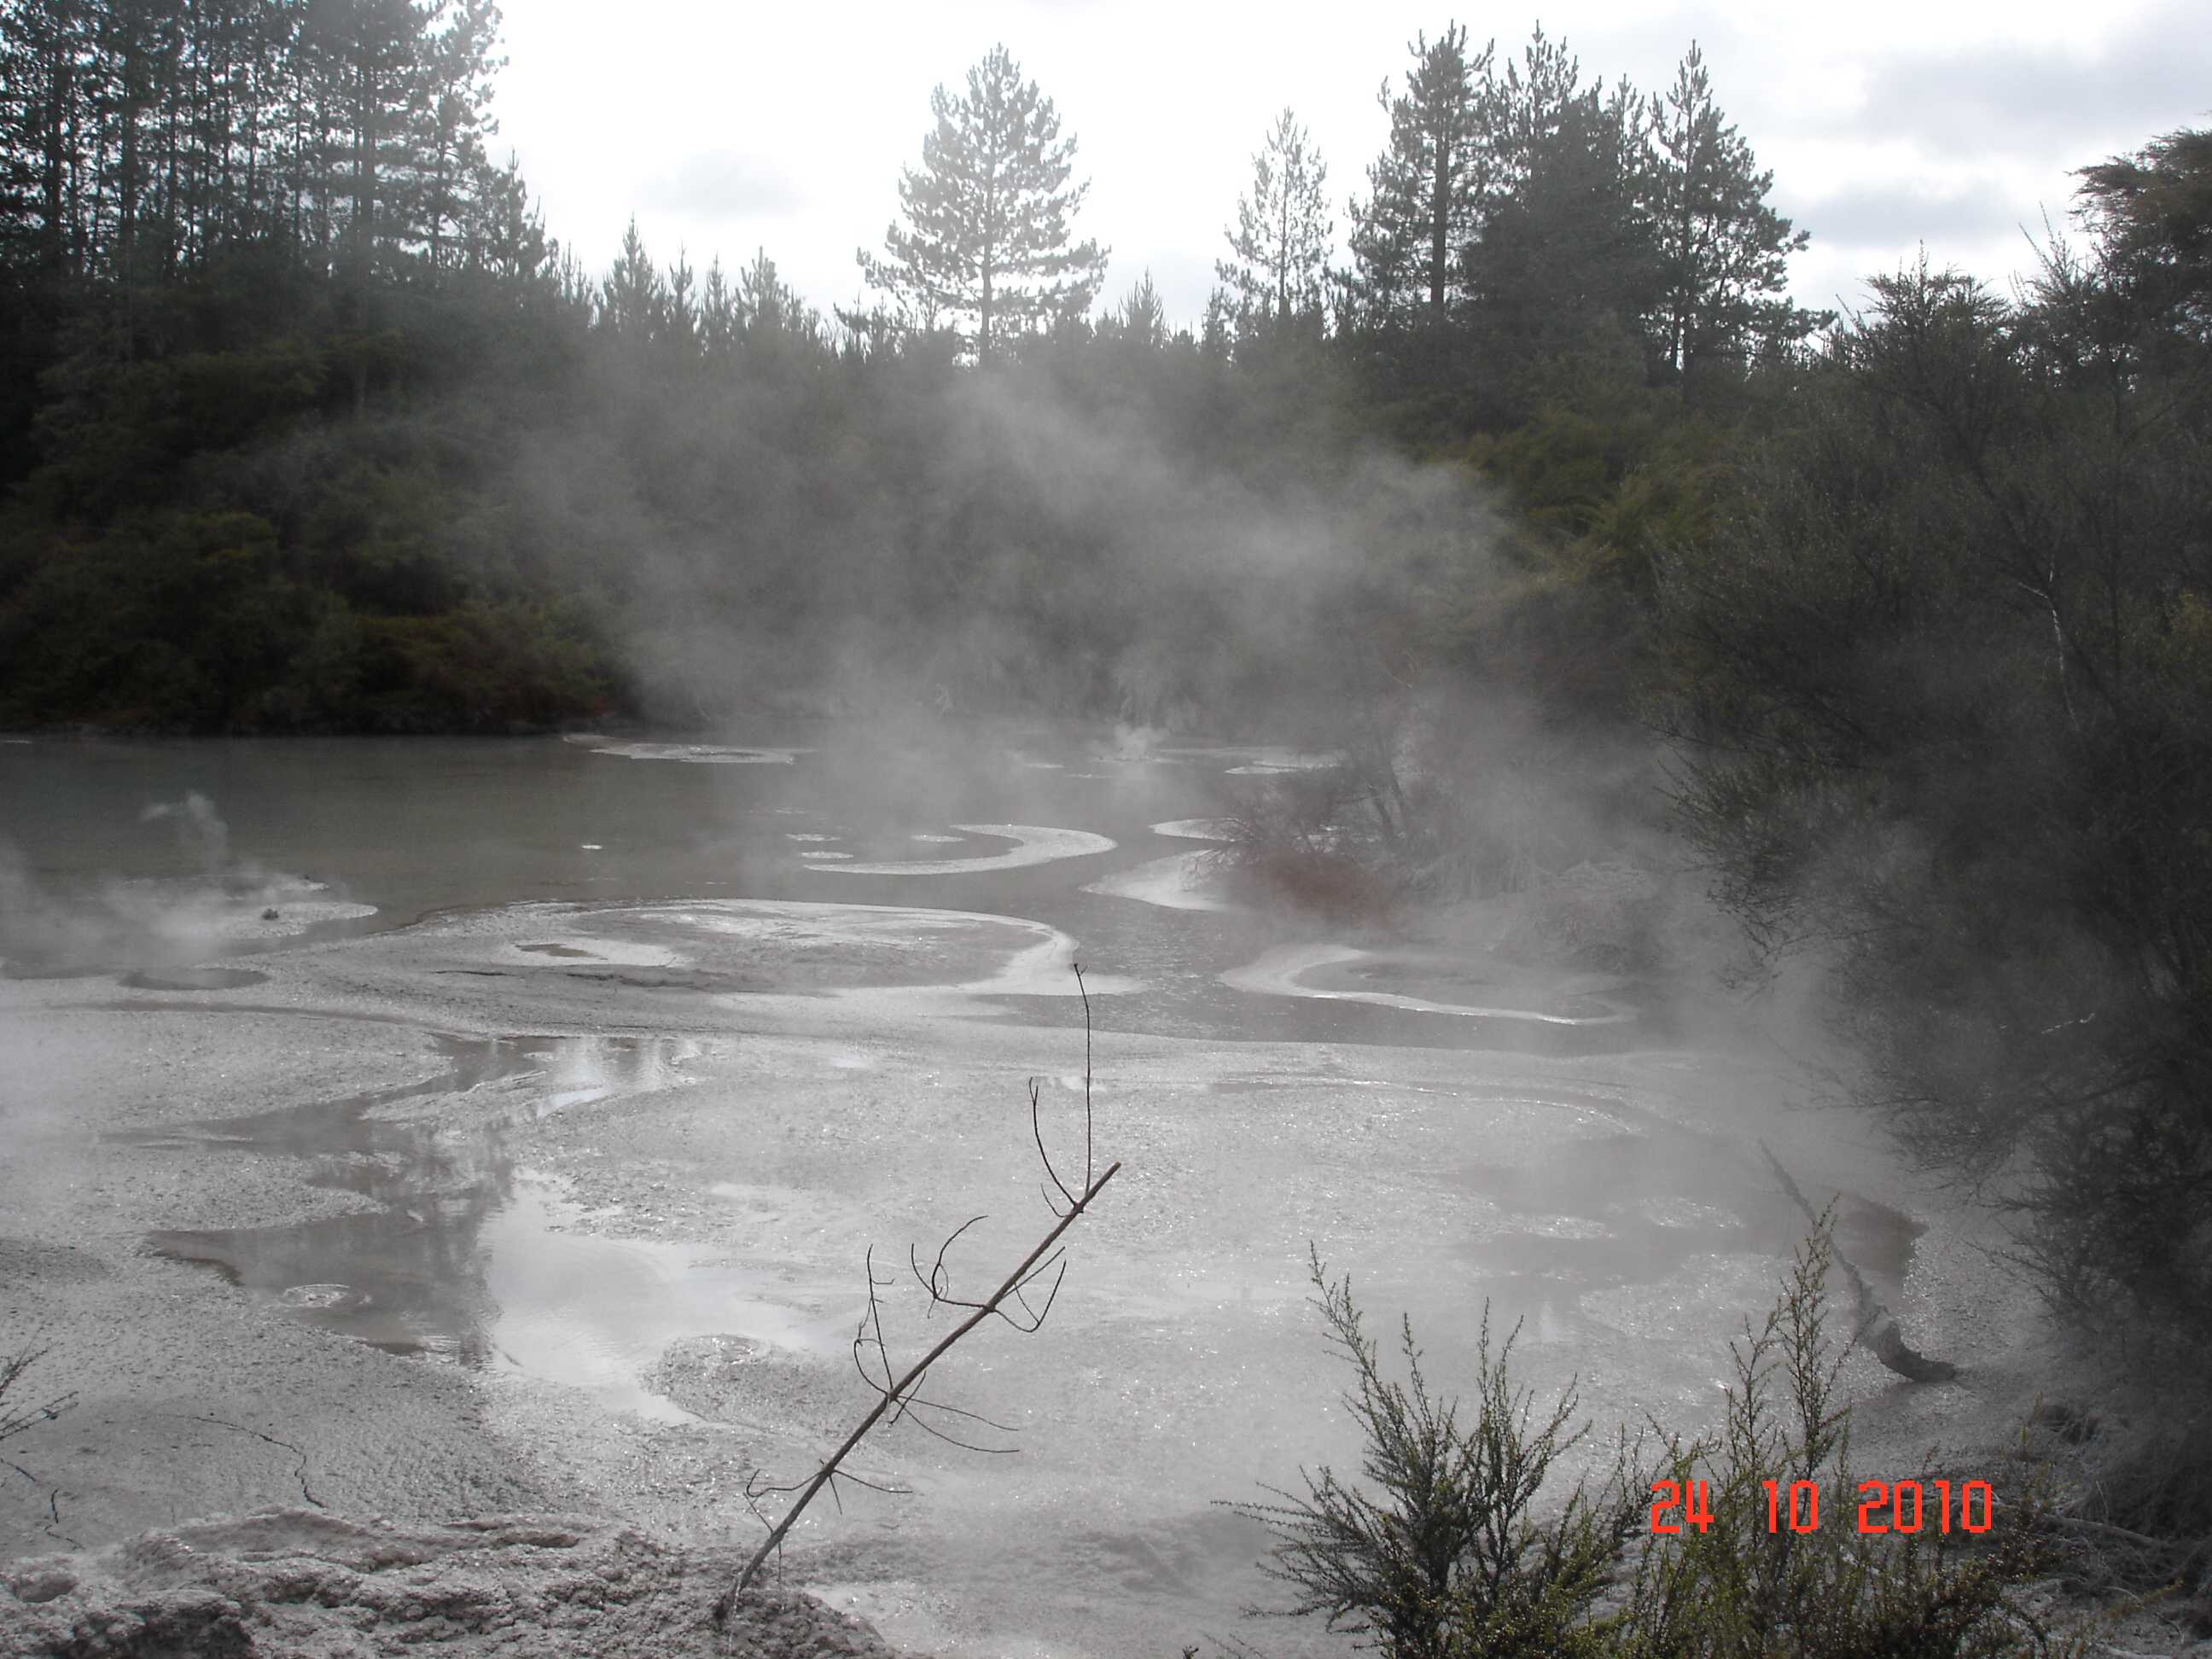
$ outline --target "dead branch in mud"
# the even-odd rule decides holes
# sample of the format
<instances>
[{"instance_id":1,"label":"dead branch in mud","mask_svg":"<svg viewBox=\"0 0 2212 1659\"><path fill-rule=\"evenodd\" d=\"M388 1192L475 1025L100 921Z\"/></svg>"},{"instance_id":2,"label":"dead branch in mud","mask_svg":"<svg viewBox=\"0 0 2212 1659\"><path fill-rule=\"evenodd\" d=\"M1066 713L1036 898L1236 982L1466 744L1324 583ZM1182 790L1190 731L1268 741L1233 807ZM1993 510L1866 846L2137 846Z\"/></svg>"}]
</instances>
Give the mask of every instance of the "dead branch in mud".
<instances>
[{"instance_id":1,"label":"dead branch in mud","mask_svg":"<svg viewBox=\"0 0 2212 1659\"><path fill-rule=\"evenodd\" d=\"M1852 1287L1856 1304L1855 1338L1893 1372L1914 1382L1948 1381L1958 1376L1956 1366L1947 1361L1923 1356L1905 1344L1898 1322L1856 1267L1831 1240L1832 1261L1844 1271ZM1762 1139L1759 1147L1785 1191L1816 1229L1820 1225L1820 1217Z\"/></svg>"},{"instance_id":2,"label":"dead branch in mud","mask_svg":"<svg viewBox=\"0 0 2212 1659\"><path fill-rule=\"evenodd\" d=\"M29 1368L48 1352L42 1348L15 1355L0 1356L0 1441L5 1441L36 1424L54 1419L76 1401L73 1389L39 1406L18 1408L4 1405L4 1397Z\"/></svg>"},{"instance_id":3,"label":"dead branch in mud","mask_svg":"<svg viewBox=\"0 0 2212 1659\"><path fill-rule=\"evenodd\" d=\"M9 1407L4 1397L21 1380L26 1371L48 1352L41 1348L16 1354L0 1356L0 1442L5 1442L40 1423L55 1419L76 1403L77 1396L72 1389L35 1407ZM58 1502L64 1488L46 1480L11 1459L0 1458L0 1468L5 1468L45 1492L50 1522L42 1528L49 1534L76 1548L78 1541L59 1530L61 1521Z\"/></svg>"},{"instance_id":4,"label":"dead branch in mud","mask_svg":"<svg viewBox=\"0 0 2212 1659\"><path fill-rule=\"evenodd\" d=\"M938 1437L964 1449L1002 1455L1018 1449L1011 1445L983 1445L951 1432L933 1413L1005 1436L1012 1431L981 1415L925 1397L920 1391L928 1370L969 1333L994 1316L1025 1334L1036 1333L1049 1313L1066 1270L1066 1247L1060 1242L1121 1167L1118 1160L1093 1177L1091 1012L1079 964L1073 964L1085 1016L1085 1048L1083 1094L1085 1161L1081 1181L1073 1187L1058 1168L1042 1136L1040 1080L1029 1080L1032 1133L1048 1185L1042 1190L1056 1223L988 1297L976 1301L953 1295L945 1256L962 1235L985 1218L973 1217L942 1240L928 1268L910 1245L909 1269L933 1306L967 1310L967 1317L902 1374L895 1369L884 1331L878 1292L896 1280L877 1278L871 1248L866 1255L867 1303L851 1345L855 1368L878 1397L875 1404L802 1486L747 1486L746 1500L757 1516L762 1497L796 1492L796 1498L714 1610L720 1626L816 1496L827 1488L836 1502L840 1480L873 1490L896 1491L843 1470L843 1461L880 1423L910 1420ZM1036 1303L1030 1295L1050 1273Z\"/></svg>"}]
</instances>

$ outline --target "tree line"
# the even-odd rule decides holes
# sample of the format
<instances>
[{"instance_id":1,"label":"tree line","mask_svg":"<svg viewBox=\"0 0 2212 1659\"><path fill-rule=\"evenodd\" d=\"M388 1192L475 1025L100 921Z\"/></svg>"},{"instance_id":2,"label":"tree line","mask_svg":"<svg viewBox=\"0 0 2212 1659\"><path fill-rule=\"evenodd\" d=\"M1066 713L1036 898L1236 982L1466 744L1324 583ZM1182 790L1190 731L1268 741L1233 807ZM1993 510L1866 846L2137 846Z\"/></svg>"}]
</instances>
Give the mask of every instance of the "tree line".
<instances>
[{"instance_id":1,"label":"tree line","mask_svg":"<svg viewBox=\"0 0 2212 1659\"><path fill-rule=\"evenodd\" d=\"M0 6L0 481L11 489L0 547L0 718L222 729L501 729L622 711L702 719L784 680L781 645L797 635L957 624L988 642L945 667L902 642L903 666L956 679L948 696L1149 719L1280 707L1282 669L1207 660L1146 636L1238 608L1225 571L1180 571L1172 602L1151 584L1054 580L1127 552L1114 532L1045 512L1048 533L1009 548L1010 517L973 499L920 519L902 500L994 477L943 450L945 404L976 401L963 368L983 363L1001 388L1150 433L1159 447L1236 480L1335 479L1367 432L1437 453L1523 420L1555 372L1553 347L1621 354L1656 385L1704 351L1747 377L1753 320L1775 325L1776 264L1747 309L1684 312L1698 344L1670 357L1660 341L1661 100L1583 86L1574 58L1542 35L1503 69L1455 27L1415 52L1343 271L1310 211L1326 173L1288 113L1257 156L1206 319L1172 326L1148 277L1098 313L1106 252L1079 236L1074 136L1004 47L931 100L934 123L901 183L902 220L860 264L877 300L825 318L788 288L764 249L737 269L656 260L633 225L611 266L593 276L545 229L516 167L491 160L499 15L489 0L9 0ZM1575 256L1591 168L1612 168L1626 288ZM1696 89L1703 169L1748 164ZM547 453L588 453L553 498L532 487ZM1318 616L1339 577L1309 573L1291 604ZM714 477L716 441L757 462L740 478ZM1559 269L1572 267L1592 298L1570 316ZM1413 245L1429 249L1425 289L1407 276Z\"/></svg>"},{"instance_id":2,"label":"tree line","mask_svg":"<svg viewBox=\"0 0 2212 1659\"><path fill-rule=\"evenodd\" d=\"M1334 337L1396 389L1457 390L1462 428L1524 416L1550 358L1599 338L1634 353L1650 383L1674 386L1686 400L1796 348L1826 319L1789 303L1786 259L1808 240L1767 204L1772 179L1719 107L1700 49L1693 43L1663 94L1585 82L1578 58L1539 28L1517 58L1500 59L1493 40L1476 51L1458 25L1414 40L1401 90L1382 89L1389 138L1349 207L1348 265L1335 267L1327 165L1289 108L1266 133L1231 222L1199 343L1218 356ZM1070 183L1073 141L1060 137L1057 113L1001 47L972 70L964 98L939 90L921 167L908 169L900 186L908 222L888 232L884 259L862 252L861 267L909 327L947 326L981 359L1005 343L1007 325L1083 329L1103 274L1104 253L1069 229L1085 186Z\"/></svg>"},{"instance_id":3,"label":"tree line","mask_svg":"<svg viewBox=\"0 0 2212 1659\"><path fill-rule=\"evenodd\" d=\"M500 13L493 0L12 0L0 36L0 64L9 93L0 110L0 217L11 265L130 287L176 281L240 244L280 247L301 261L345 264L356 276L480 267L512 270L536 244L514 169L495 167L487 153Z\"/></svg>"}]
</instances>

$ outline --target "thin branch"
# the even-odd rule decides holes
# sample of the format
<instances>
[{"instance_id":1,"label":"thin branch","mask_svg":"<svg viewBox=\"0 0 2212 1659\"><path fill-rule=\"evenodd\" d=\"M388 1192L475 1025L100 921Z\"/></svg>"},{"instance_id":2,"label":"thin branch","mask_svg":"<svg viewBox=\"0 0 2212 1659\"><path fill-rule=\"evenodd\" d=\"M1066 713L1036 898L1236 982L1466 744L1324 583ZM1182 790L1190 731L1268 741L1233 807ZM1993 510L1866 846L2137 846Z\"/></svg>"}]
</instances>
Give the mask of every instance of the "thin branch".
<instances>
[{"instance_id":1,"label":"thin branch","mask_svg":"<svg viewBox=\"0 0 2212 1659\"><path fill-rule=\"evenodd\" d=\"M991 1316L1036 1262L1086 1210L1121 1166L1117 1160L1074 1200L1073 1207L987 1301L933 1347L888 1389L825 1462L745 1567L736 1587L717 1603L717 1619L726 1619L735 1595L749 1588L764 1561L780 1546L814 1496L838 1474L843 1460L910 1389L917 1386L930 1367L964 1336Z\"/></svg>"},{"instance_id":2,"label":"thin branch","mask_svg":"<svg viewBox=\"0 0 2212 1659\"><path fill-rule=\"evenodd\" d=\"M954 1243L970 1228L987 1218L979 1214L956 1230L940 1243L932 1271L925 1277L920 1269L917 1253L912 1245L909 1249L910 1266L917 1280L929 1294L933 1304L948 1299L943 1293L950 1277L945 1262L946 1253Z\"/></svg>"},{"instance_id":3,"label":"thin branch","mask_svg":"<svg viewBox=\"0 0 2212 1659\"><path fill-rule=\"evenodd\" d=\"M1033 1135L1042 1165L1054 1187L1057 1188L1064 1200L1071 1204L1074 1203L1074 1196L1060 1176L1046 1147L1042 1135L1040 1105L1041 1080L1031 1077L1028 1085L1031 1114ZM1066 1213L1054 1206L1055 1216Z\"/></svg>"},{"instance_id":4,"label":"thin branch","mask_svg":"<svg viewBox=\"0 0 2212 1659\"><path fill-rule=\"evenodd\" d=\"M825 1489L842 1507L838 1482L844 1480L876 1491L899 1491L847 1473L842 1464L866 1437L887 1419L894 1424L908 1419L941 1441L987 1454L1002 1455L1017 1448L977 1445L948 1433L921 1413L939 1411L1011 1435L1009 1425L922 1396L919 1390L932 1365L975 1328L994 1316L1027 1334L1040 1330L1055 1301L1067 1267L1062 1237L1091 1206L1121 1167L1118 1159L1093 1178L1092 1124L1091 1010L1079 967L1076 969L1086 1024L1084 1093L1085 1140L1085 1178L1080 1192L1072 1190L1058 1174L1041 1133L1041 1084L1030 1080L1033 1139L1047 1174L1066 1206L1052 1205L1056 1222L988 1297L977 1303L951 1296L946 1254L959 1237L984 1218L975 1217L946 1237L926 1273L915 1247L909 1246L909 1269L933 1304L965 1310L968 1316L901 1375L896 1373L883 1329L880 1291L890 1284L874 1274L872 1246L866 1255L867 1301L851 1344L856 1368L878 1398L805 1486L714 1610L717 1626L726 1621L737 1596L749 1589L766 1561L777 1552L810 1503ZM744 1492L748 1509L765 1522L759 1499L795 1489L757 1484L757 1470ZM1041 1305L1033 1304L1024 1292L1050 1270L1054 1277ZM870 1367L870 1350L883 1373L880 1382ZM1009 1300L1021 1310L1021 1317L1006 1310Z\"/></svg>"}]
</instances>

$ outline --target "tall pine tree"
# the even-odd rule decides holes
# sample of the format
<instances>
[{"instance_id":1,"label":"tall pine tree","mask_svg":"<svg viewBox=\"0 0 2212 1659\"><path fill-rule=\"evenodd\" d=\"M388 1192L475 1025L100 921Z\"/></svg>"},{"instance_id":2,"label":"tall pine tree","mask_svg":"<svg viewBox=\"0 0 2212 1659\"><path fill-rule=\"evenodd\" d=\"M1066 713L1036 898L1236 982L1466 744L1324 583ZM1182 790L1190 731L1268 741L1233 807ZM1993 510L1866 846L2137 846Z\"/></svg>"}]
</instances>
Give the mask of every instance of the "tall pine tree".
<instances>
[{"instance_id":1,"label":"tall pine tree","mask_svg":"<svg viewBox=\"0 0 2212 1659\"><path fill-rule=\"evenodd\" d=\"M1492 130L1498 103L1492 75L1494 42L1470 55L1466 28L1454 24L1433 44L1422 35L1408 46L1415 59L1403 93L1393 98L1387 82L1379 98L1391 119L1388 148L1369 168L1370 195L1352 205L1355 289L1369 323L1401 320L1424 310L1430 321L1441 321L1464 290L1463 252L1477 238L1498 185L1499 160Z\"/></svg>"},{"instance_id":2,"label":"tall pine tree","mask_svg":"<svg viewBox=\"0 0 2212 1659\"><path fill-rule=\"evenodd\" d=\"M1234 258L1216 263L1217 276L1228 292L1241 335L1247 338L1295 333L1317 337L1322 331L1328 262L1334 228L1325 202L1326 167L1291 110L1285 107L1254 158L1252 186L1238 202L1237 222L1224 232Z\"/></svg>"},{"instance_id":3,"label":"tall pine tree","mask_svg":"<svg viewBox=\"0 0 2212 1659\"><path fill-rule=\"evenodd\" d=\"M1498 80L1498 127L1504 188L1467 262L1476 332L1492 383L1491 417L1516 422L1532 413L1534 392L1561 356L1586 351L1638 353L1640 325L1652 307L1657 278L1644 195L1648 161L1649 102L1623 82L1611 91L1583 83L1578 60L1539 28L1523 54Z\"/></svg>"},{"instance_id":4,"label":"tall pine tree","mask_svg":"<svg viewBox=\"0 0 2212 1659\"><path fill-rule=\"evenodd\" d=\"M1700 48L1693 42L1679 66L1675 82L1657 104L1650 209L1662 286L1658 318L1662 368L1679 382L1686 399L1695 396L1702 374L1719 368L1740 368L1761 343L1801 339L1823 319L1794 307L1786 298L1788 258L1810 239L1767 204L1773 173L1759 172L1749 145L1723 117L1714 98Z\"/></svg>"},{"instance_id":5,"label":"tall pine tree","mask_svg":"<svg viewBox=\"0 0 2212 1659\"><path fill-rule=\"evenodd\" d=\"M1060 137L1060 116L1001 44L968 72L966 94L956 99L941 84L932 95L936 127L924 141L922 167L903 170L899 187L904 221L886 230L884 259L860 252L858 259L868 283L902 301L924 327L934 328L948 317L973 325L962 337L987 363L1006 337L1088 309L1103 280L1107 254L1091 240L1073 241L1073 225L1089 184L1069 184L1076 140Z\"/></svg>"}]
</instances>

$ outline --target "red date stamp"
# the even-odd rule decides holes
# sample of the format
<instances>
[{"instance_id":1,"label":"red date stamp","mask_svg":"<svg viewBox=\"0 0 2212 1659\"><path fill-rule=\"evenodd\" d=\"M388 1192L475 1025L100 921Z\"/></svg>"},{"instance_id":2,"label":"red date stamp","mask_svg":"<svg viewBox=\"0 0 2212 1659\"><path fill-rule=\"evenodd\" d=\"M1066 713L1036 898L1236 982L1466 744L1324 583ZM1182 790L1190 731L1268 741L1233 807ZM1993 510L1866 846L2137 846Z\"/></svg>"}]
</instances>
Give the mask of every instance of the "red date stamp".
<instances>
[{"instance_id":1,"label":"red date stamp","mask_svg":"<svg viewBox=\"0 0 2212 1659\"><path fill-rule=\"evenodd\" d=\"M1859 1482L1856 1528L1858 1534L1988 1533L1994 1526L1995 1500L1992 1486L1984 1480L1966 1481L1955 1491L1948 1480L1870 1481ZM1704 1533L1715 1522L1707 1481L1662 1480L1650 1485L1658 1500L1650 1506L1651 1534L1680 1535L1687 1526ZM1821 1527L1822 1492L1818 1481L1796 1480L1784 1488L1775 1480L1764 1481L1767 1530L1811 1533Z\"/></svg>"}]
</instances>

